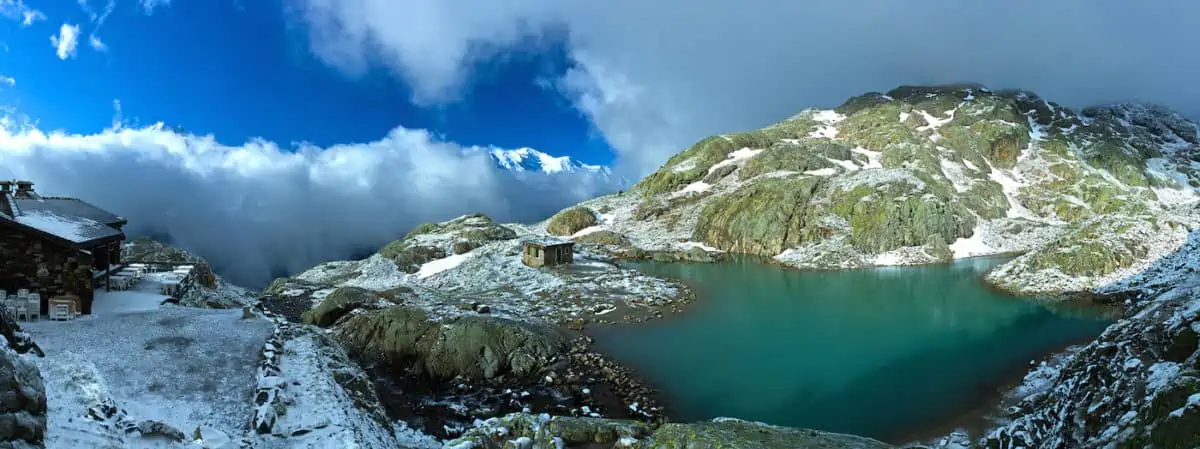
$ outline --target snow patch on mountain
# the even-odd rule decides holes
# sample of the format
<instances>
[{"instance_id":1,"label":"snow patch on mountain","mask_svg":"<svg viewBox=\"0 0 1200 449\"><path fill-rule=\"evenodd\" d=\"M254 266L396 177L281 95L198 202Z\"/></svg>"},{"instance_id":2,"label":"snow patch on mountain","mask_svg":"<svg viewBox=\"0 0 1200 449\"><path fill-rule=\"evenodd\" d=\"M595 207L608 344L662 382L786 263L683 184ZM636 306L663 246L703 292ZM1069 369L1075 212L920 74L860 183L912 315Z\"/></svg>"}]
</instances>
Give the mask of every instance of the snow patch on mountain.
<instances>
[{"instance_id":1,"label":"snow patch on mountain","mask_svg":"<svg viewBox=\"0 0 1200 449\"><path fill-rule=\"evenodd\" d=\"M490 150L489 154L499 167L507 170L521 172L538 172L550 174L557 173L589 172L605 174L609 173L608 167L586 164L572 159L568 156L562 156L556 157L531 148L520 148L515 150L495 149Z\"/></svg>"}]
</instances>

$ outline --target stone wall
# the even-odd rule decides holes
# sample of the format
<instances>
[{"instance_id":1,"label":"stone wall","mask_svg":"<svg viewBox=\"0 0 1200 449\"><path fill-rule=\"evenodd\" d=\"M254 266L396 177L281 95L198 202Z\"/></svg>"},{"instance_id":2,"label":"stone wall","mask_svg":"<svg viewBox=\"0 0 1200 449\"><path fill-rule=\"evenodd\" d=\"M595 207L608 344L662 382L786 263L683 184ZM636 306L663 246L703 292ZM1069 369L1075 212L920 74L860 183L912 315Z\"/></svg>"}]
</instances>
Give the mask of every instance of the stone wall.
<instances>
[{"instance_id":1,"label":"stone wall","mask_svg":"<svg viewBox=\"0 0 1200 449\"><path fill-rule=\"evenodd\" d=\"M41 295L42 299L41 313L46 314L46 300L54 296L70 293L79 296L82 301L82 313L91 313L93 277L91 269L93 262L92 255L76 250L67 248L28 234L6 230L0 234L0 286L11 293L20 288L26 288Z\"/></svg>"}]
</instances>

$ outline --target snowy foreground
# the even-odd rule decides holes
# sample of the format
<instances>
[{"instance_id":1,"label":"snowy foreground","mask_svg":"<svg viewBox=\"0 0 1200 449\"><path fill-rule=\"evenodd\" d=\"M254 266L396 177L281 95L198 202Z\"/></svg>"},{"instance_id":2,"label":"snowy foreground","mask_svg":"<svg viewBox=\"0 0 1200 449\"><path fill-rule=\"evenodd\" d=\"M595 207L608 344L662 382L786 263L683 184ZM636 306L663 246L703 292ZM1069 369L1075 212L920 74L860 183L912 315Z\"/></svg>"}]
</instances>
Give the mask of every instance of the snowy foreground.
<instances>
[{"instance_id":1,"label":"snowy foreground","mask_svg":"<svg viewBox=\"0 0 1200 449\"><path fill-rule=\"evenodd\" d=\"M68 322L43 320L24 327L46 353L46 358L34 358L46 383L48 410L47 448L114 447L171 447L170 441L160 436L145 437L123 431L124 424L154 420L190 435L198 428L208 447L237 447L223 444L243 434L259 351L273 327L268 321L258 319L242 320L241 310L211 310L158 305L166 297L143 290L96 295L94 314ZM90 411L106 405L116 406L119 414L100 420L86 418Z\"/></svg>"},{"instance_id":2,"label":"snowy foreground","mask_svg":"<svg viewBox=\"0 0 1200 449\"><path fill-rule=\"evenodd\" d=\"M202 309L160 304L165 297L148 289L97 294L93 315L70 321L23 322L23 327L45 352L47 357L24 356L39 368L45 383L48 411L45 443L48 449L109 448L297 448L440 447L438 442L402 428L391 428L381 413L370 417L334 378L367 378L340 348L312 330L290 328L275 320L254 316L244 318L242 309ZM255 393L265 388L287 385L287 397L276 408L287 411L263 434L248 428L255 413ZM281 349L273 359L280 375L270 378L262 377L264 347Z\"/></svg>"}]
</instances>

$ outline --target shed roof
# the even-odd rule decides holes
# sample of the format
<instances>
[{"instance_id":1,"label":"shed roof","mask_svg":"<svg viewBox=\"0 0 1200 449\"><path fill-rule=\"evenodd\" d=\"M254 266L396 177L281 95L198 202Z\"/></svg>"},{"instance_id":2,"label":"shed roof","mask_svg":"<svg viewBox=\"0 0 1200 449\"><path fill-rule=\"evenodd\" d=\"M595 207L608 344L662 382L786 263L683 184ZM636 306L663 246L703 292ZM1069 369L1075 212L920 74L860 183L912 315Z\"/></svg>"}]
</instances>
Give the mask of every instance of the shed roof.
<instances>
[{"instance_id":1,"label":"shed roof","mask_svg":"<svg viewBox=\"0 0 1200 449\"><path fill-rule=\"evenodd\" d=\"M558 246L567 246L574 245L575 242L567 240L551 238L531 238L523 241L523 243L541 247Z\"/></svg>"}]
</instances>

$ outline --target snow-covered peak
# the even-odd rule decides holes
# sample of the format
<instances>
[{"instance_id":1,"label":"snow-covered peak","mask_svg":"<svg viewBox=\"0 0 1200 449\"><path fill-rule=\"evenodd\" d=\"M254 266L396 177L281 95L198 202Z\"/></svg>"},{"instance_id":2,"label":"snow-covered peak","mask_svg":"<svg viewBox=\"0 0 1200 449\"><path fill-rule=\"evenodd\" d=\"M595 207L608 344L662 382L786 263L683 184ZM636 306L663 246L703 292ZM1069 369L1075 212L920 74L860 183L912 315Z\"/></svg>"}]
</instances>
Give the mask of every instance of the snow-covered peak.
<instances>
[{"instance_id":1,"label":"snow-covered peak","mask_svg":"<svg viewBox=\"0 0 1200 449\"><path fill-rule=\"evenodd\" d=\"M493 149L489 153L499 167L509 170L523 172L527 171L549 173L574 172L580 170L607 173L608 169L602 166L586 164L573 160L568 156L556 157L531 148L520 148L511 150L499 149Z\"/></svg>"}]
</instances>

